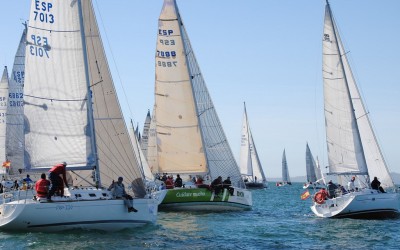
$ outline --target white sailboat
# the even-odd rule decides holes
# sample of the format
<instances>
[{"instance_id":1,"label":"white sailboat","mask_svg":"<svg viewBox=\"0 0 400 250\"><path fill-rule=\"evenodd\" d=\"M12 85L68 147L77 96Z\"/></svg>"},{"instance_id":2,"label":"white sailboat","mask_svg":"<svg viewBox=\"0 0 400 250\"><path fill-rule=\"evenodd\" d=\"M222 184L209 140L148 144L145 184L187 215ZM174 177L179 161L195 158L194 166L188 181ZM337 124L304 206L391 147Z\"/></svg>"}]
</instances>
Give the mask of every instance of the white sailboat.
<instances>
[{"instance_id":1,"label":"white sailboat","mask_svg":"<svg viewBox=\"0 0 400 250\"><path fill-rule=\"evenodd\" d=\"M44 202L40 199L32 199L32 189L5 194L10 196L0 206L0 229L20 231L56 231L80 228L113 231L136 227L155 222L157 217L158 201L146 195L142 171L139 167L119 104L105 55L92 4L90 0L56 0L51 3L44 4L37 10L37 1L32 1L27 34L27 47L25 63L25 81L24 88L25 142L26 160L32 171L45 172L55 164L65 161L68 163L67 170L73 177L73 188L65 189L65 197L52 197L53 202ZM133 205L139 212L129 213L123 199L116 199L107 188L119 176L123 176L128 186L127 191L134 196Z\"/></svg>"},{"instance_id":2,"label":"white sailboat","mask_svg":"<svg viewBox=\"0 0 400 250\"><path fill-rule=\"evenodd\" d=\"M320 168L319 166L314 159L308 144L307 142L306 149L306 169L307 181L303 186L304 189L310 188L311 189L320 189L323 187L325 187L324 180L322 177L322 173Z\"/></svg>"},{"instance_id":3,"label":"white sailboat","mask_svg":"<svg viewBox=\"0 0 400 250\"><path fill-rule=\"evenodd\" d=\"M4 176L7 172L7 168L5 167L7 158L6 157L6 132L7 112L8 102L9 82L8 71L6 66L5 65L3 72L0 82L0 162L4 165L0 170L0 174Z\"/></svg>"},{"instance_id":4,"label":"white sailboat","mask_svg":"<svg viewBox=\"0 0 400 250\"><path fill-rule=\"evenodd\" d=\"M192 48L175 0L165 0L159 19L156 58L155 103L152 121L150 127L150 135L148 149L148 160L150 167L155 174L181 175L186 187L163 190L167 194L160 205L160 209L193 210L207 211L236 210L250 209L252 205L251 192L246 189L237 164L234 158L211 99ZM231 194L227 189L222 189L222 195L217 195L203 185L208 184L219 176L225 179L229 176L235 189ZM204 179L204 184L198 186L192 181L195 177Z\"/></svg>"},{"instance_id":5,"label":"white sailboat","mask_svg":"<svg viewBox=\"0 0 400 250\"><path fill-rule=\"evenodd\" d=\"M319 200L315 198L311 209L318 217L338 217L367 218L392 216L398 214L398 194L394 192L394 185L373 131L371 126L370 121L351 71L349 63L346 56L346 52L340 39L328 0L326 4L323 43L323 76L324 86L326 137L328 149L329 169L330 174L338 175L339 184L344 185L353 176L357 176L359 183L355 192L337 193L335 198L324 200ZM378 177L387 192L383 193L371 188L370 177Z\"/></svg>"},{"instance_id":6,"label":"white sailboat","mask_svg":"<svg viewBox=\"0 0 400 250\"><path fill-rule=\"evenodd\" d=\"M241 140L240 163L240 167L241 173L245 181L246 187L252 189L261 189L267 187L267 183L263 169L257 153L256 147L253 138L249 124L246 110L246 106L244 103L244 110L242 127Z\"/></svg>"},{"instance_id":7,"label":"white sailboat","mask_svg":"<svg viewBox=\"0 0 400 250\"><path fill-rule=\"evenodd\" d=\"M280 186L291 185L291 182L289 174L288 165L287 163L285 150L284 148L282 159L282 182L278 182L277 181L276 186Z\"/></svg>"},{"instance_id":8,"label":"white sailboat","mask_svg":"<svg viewBox=\"0 0 400 250\"><path fill-rule=\"evenodd\" d=\"M24 126L23 103L23 90L25 74L25 54L27 45L26 44L26 24L25 24L14 60L13 66L9 82L9 90L7 114L6 143L6 153L7 159L10 163L9 175L19 175L18 169L26 170L24 162Z\"/></svg>"}]
</instances>

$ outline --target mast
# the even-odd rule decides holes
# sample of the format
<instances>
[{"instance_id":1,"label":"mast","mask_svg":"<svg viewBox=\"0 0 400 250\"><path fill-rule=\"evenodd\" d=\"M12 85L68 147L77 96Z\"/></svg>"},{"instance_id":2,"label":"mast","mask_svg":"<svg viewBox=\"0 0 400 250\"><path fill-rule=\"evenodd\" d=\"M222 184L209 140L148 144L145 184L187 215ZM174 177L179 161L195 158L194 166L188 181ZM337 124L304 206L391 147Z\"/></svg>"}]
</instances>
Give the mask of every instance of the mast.
<instances>
[{"instance_id":1,"label":"mast","mask_svg":"<svg viewBox=\"0 0 400 250\"><path fill-rule=\"evenodd\" d=\"M89 71L87 53L86 41L84 25L83 14L81 0L78 0L79 19L80 23L82 42L82 49L84 61L85 75L87 87L87 100L89 123L90 129L92 136L91 135L92 144L91 142L92 151L94 155L95 159L95 169L96 175L98 179L96 180L97 182L98 187L101 187L101 182L98 157L97 152L96 136L94 124L94 120L92 102L92 96L90 86Z\"/></svg>"},{"instance_id":2,"label":"mast","mask_svg":"<svg viewBox=\"0 0 400 250\"><path fill-rule=\"evenodd\" d=\"M329 13L329 17L331 21L332 25L332 28L336 44L336 48L339 54L338 54L340 65L340 67L343 73L343 78L345 82L346 89L349 102L351 109L351 119L353 120L354 124L356 139L360 146L361 155L362 155L361 159L366 169L366 173L358 173L362 175L367 175L368 181L367 179L368 185L370 185L369 180L368 167L367 165L362 142L358 126L357 120L355 116L354 106L352 101L346 73L344 66L340 48L339 45L339 41L338 36L336 30L336 25L333 19L333 17L329 2L330 1L326 0L327 8Z\"/></svg>"}]
</instances>

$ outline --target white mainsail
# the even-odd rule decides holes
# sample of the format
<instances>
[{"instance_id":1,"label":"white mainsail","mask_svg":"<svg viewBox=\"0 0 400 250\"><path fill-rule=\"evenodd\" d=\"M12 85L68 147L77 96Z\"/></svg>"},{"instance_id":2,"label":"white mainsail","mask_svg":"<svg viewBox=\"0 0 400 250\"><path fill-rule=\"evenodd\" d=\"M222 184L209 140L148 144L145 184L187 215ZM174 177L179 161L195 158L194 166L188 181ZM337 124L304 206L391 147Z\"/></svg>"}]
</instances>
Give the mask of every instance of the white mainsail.
<instances>
[{"instance_id":1,"label":"white mainsail","mask_svg":"<svg viewBox=\"0 0 400 250\"><path fill-rule=\"evenodd\" d=\"M286 183L290 183L291 182L289 174L288 166L286 158L285 150L284 148L282 159L282 182Z\"/></svg>"},{"instance_id":2,"label":"white mainsail","mask_svg":"<svg viewBox=\"0 0 400 250\"><path fill-rule=\"evenodd\" d=\"M259 159L254 141L252 135L248 120L246 107L244 103L244 110L242 127L241 140L240 162L240 166L241 174L245 176L249 181L254 182L256 179L258 182L262 182L266 181L266 179L262 167L261 163Z\"/></svg>"},{"instance_id":3,"label":"white mainsail","mask_svg":"<svg viewBox=\"0 0 400 250\"><path fill-rule=\"evenodd\" d=\"M366 111L348 62L345 50L342 43L335 23L331 11L329 4L326 4L323 46L323 70L324 86L326 129L329 161L329 169L331 173L343 174L350 173L368 175L372 177L377 176L380 180L383 187L393 187L394 185L372 128L367 111Z\"/></svg>"},{"instance_id":4,"label":"white mainsail","mask_svg":"<svg viewBox=\"0 0 400 250\"><path fill-rule=\"evenodd\" d=\"M7 159L6 154L6 133L7 113L9 85L9 80L7 67L4 67L3 73L0 82L0 163L4 163Z\"/></svg>"},{"instance_id":5,"label":"white mainsail","mask_svg":"<svg viewBox=\"0 0 400 250\"><path fill-rule=\"evenodd\" d=\"M80 2L67 0L44 4L43 9L38 7L36 1L32 1L27 36L27 47L25 65L24 103L25 125L25 135L26 163L32 168L50 167L67 159L69 167L84 166L92 168L96 165L95 160L96 156L93 151L93 133L90 128L88 106L90 99L88 93L88 85L85 64L82 30L78 6Z\"/></svg>"},{"instance_id":6,"label":"white mainsail","mask_svg":"<svg viewBox=\"0 0 400 250\"><path fill-rule=\"evenodd\" d=\"M50 18L47 23L35 18L35 14L31 13L28 31L28 44L26 63L25 106L25 113L28 123L28 132L26 136L26 149L30 156L29 160L32 167L48 167L63 161L67 161L69 169L95 169L96 182L101 174L101 186L107 186L119 176L123 176L125 181L130 183L137 197L143 197L145 193L142 171L139 166L119 104L105 55L91 1L81 1L58 1L50 5L56 15ZM87 180L91 173L76 171L75 181L78 185ZM33 11L35 6L33 1Z\"/></svg>"},{"instance_id":7,"label":"white mainsail","mask_svg":"<svg viewBox=\"0 0 400 250\"><path fill-rule=\"evenodd\" d=\"M157 41L156 63L155 98L155 111L153 115L156 125L155 129L157 140L149 140L149 149L157 149L157 165L153 165L153 173L172 173L209 174L214 178L220 175L225 177L230 176L233 184L244 187L239 168L234 158L210 97L181 18L175 0L165 0L159 19L159 25ZM156 142L157 146L151 145L151 141Z\"/></svg>"},{"instance_id":8,"label":"white mainsail","mask_svg":"<svg viewBox=\"0 0 400 250\"><path fill-rule=\"evenodd\" d=\"M25 53L27 45L26 42L26 26L23 31L15 57L13 66L9 82L9 91L7 115L7 123L6 150L7 158L11 163L11 167L13 172L19 169L25 169L24 158L24 126L23 103L23 90L25 75Z\"/></svg>"}]
</instances>

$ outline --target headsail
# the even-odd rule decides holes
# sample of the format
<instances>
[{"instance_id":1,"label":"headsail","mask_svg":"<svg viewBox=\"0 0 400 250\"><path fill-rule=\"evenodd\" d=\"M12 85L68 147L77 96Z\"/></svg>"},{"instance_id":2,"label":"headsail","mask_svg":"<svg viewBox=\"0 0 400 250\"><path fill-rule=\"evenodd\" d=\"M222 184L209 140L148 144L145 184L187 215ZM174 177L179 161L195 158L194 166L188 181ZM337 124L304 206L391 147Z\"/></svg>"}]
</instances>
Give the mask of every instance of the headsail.
<instances>
[{"instance_id":1,"label":"headsail","mask_svg":"<svg viewBox=\"0 0 400 250\"><path fill-rule=\"evenodd\" d=\"M117 180L118 176L123 176L125 182L131 183L133 191L137 197L143 197L145 193L143 178L143 174L140 165L140 160L134 149L120 106L104 50L93 7L91 1L82 1L85 36L87 48L87 57L90 75L90 87L93 98L93 106L97 151L102 184L106 186L110 185L113 180Z\"/></svg>"},{"instance_id":2,"label":"headsail","mask_svg":"<svg viewBox=\"0 0 400 250\"><path fill-rule=\"evenodd\" d=\"M25 53L27 45L26 42L26 26L23 31L15 57L13 66L9 82L9 90L7 116L7 124L6 149L7 159L11 162L11 166L14 171L25 168L24 159L24 139L25 141L24 126L23 101L23 90L25 75Z\"/></svg>"},{"instance_id":3,"label":"headsail","mask_svg":"<svg viewBox=\"0 0 400 250\"><path fill-rule=\"evenodd\" d=\"M185 173L196 173L203 174L208 173L214 178L218 176L230 176L233 184L244 187L239 168L235 160L217 115L203 78L177 7L175 0L165 0L160 16L157 42L156 65L155 109L157 141L158 165L152 172Z\"/></svg>"}]
</instances>

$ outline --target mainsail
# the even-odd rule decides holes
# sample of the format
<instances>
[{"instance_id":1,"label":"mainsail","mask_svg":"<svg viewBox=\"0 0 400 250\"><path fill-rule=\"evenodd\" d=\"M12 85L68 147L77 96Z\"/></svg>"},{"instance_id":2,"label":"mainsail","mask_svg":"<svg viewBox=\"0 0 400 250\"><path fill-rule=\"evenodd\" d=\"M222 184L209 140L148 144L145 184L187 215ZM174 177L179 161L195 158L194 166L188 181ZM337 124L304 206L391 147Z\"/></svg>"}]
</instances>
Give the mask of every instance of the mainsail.
<instances>
[{"instance_id":1,"label":"mainsail","mask_svg":"<svg viewBox=\"0 0 400 250\"><path fill-rule=\"evenodd\" d=\"M26 42L26 26L23 31L15 57L10 79L9 80L9 92L8 99L6 139L6 152L7 158L11 163L12 171L25 168L24 159L24 126L23 103L23 90L25 75L25 53L27 45Z\"/></svg>"},{"instance_id":2,"label":"mainsail","mask_svg":"<svg viewBox=\"0 0 400 250\"><path fill-rule=\"evenodd\" d=\"M26 149L30 156L29 161L33 168L48 167L63 161L67 161L69 170L93 169L95 173L93 182L100 182L99 175L102 183L91 183L107 186L119 176L123 176L125 181L130 183L136 196L143 197L145 192L142 174L121 111L105 55L91 1L68 0L55 2L46 6L47 10L37 10L49 18L44 21L32 11L28 30L28 40L29 46L26 55L25 113L27 121ZM89 177L82 171L76 171L74 179L78 184ZM36 8L33 2L32 10Z\"/></svg>"},{"instance_id":3,"label":"mainsail","mask_svg":"<svg viewBox=\"0 0 400 250\"><path fill-rule=\"evenodd\" d=\"M2 163L6 161L7 160L6 155L6 131L7 113L9 84L9 80L7 67L5 67L3 71L3 72L0 83L0 163ZM3 171L0 172L1 174Z\"/></svg>"},{"instance_id":4,"label":"mainsail","mask_svg":"<svg viewBox=\"0 0 400 250\"><path fill-rule=\"evenodd\" d=\"M256 180L260 182L266 181L266 179L262 167L261 163L259 159L255 145L251 131L248 120L246 107L244 103L244 110L242 127L241 140L240 162L240 166L241 174L245 176L248 180L252 182Z\"/></svg>"},{"instance_id":5,"label":"mainsail","mask_svg":"<svg viewBox=\"0 0 400 250\"><path fill-rule=\"evenodd\" d=\"M285 183L290 183L291 181L290 179L288 167L286 157L285 150L283 151L282 162L282 181Z\"/></svg>"},{"instance_id":6,"label":"mainsail","mask_svg":"<svg viewBox=\"0 0 400 250\"><path fill-rule=\"evenodd\" d=\"M369 119L352 73L346 56L346 52L340 38L329 4L327 2L325 13L325 19L323 43L323 67L325 110L327 140L329 164L329 169L331 173L344 174L359 174L379 177L383 187L390 187L394 186L384 159L378 144Z\"/></svg>"},{"instance_id":7,"label":"mainsail","mask_svg":"<svg viewBox=\"0 0 400 250\"><path fill-rule=\"evenodd\" d=\"M234 184L244 187L239 168L234 158L201 73L180 15L175 0L165 0L159 19L159 25L157 41L156 62L155 97L155 110L153 114L155 118L157 140L149 140L149 149L157 149L157 165L153 165L153 172L166 173L208 174L215 178L220 175L225 177L230 176ZM151 141L156 141L157 145L150 145Z\"/></svg>"}]
</instances>

